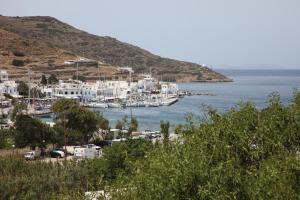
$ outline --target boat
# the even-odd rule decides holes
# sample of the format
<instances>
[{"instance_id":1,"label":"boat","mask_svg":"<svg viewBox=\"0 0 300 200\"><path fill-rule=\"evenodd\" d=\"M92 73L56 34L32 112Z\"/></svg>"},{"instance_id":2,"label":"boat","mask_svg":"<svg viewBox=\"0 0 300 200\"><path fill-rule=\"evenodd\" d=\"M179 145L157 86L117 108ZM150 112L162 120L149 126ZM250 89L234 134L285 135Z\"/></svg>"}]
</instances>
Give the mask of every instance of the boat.
<instances>
[{"instance_id":1,"label":"boat","mask_svg":"<svg viewBox=\"0 0 300 200\"><path fill-rule=\"evenodd\" d=\"M126 105L126 107L138 107L138 102L127 102Z\"/></svg>"},{"instance_id":2,"label":"boat","mask_svg":"<svg viewBox=\"0 0 300 200\"><path fill-rule=\"evenodd\" d=\"M111 102L113 103L107 103L108 107L111 108L121 108L121 104L119 103L115 103Z\"/></svg>"},{"instance_id":3,"label":"boat","mask_svg":"<svg viewBox=\"0 0 300 200\"><path fill-rule=\"evenodd\" d=\"M160 105L160 103L158 102L145 102L145 106L148 107L159 107Z\"/></svg>"},{"instance_id":4,"label":"boat","mask_svg":"<svg viewBox=\"0 0 300 200\"><path fill-rule=\"evenodd\" d=\"M179 92L178 95L179 98L184 98L185 94L184 92Z\"/></svg>"},{"instance_id":5,"label":"boat","mask_svg":"<svg viewBox=\"0 0 300 200\"><path fill-rule=\"evenodd\" d=\"M126 107L146 107L146 103L142 101L135 101L133 102L128 102L126 103Z\"/></svg>"},{"instance_id":6,"label":"boat","mask_svg":"<svg viewBox=\"0 0 300 200\"><path fill-rule=\"evenodd\" d=\"M177 102L178 100L178 98L168 98L170 99L166 99L162 101L162 105L165 106L169 106Z\"/></svg>"},{"instance_id":7,"label":"boat","mask_svg":"<svg viewBox=\"0 0 300 200\"><path fill-rule=\"evenodd\" d=\"M95 103L91 103L87 104L87 107L94 108L108 108L109 107L108 104L99 102L93 102Z\"/></svg>"}]
</instances>

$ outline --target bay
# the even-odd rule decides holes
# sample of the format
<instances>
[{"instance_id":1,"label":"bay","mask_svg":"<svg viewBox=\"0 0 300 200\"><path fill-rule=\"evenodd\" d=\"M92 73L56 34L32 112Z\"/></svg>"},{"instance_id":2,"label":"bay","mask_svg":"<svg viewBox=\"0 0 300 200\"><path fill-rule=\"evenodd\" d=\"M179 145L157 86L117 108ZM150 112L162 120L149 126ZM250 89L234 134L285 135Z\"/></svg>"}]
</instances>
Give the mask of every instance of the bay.
<instances>
[{"instance_id":1,"label":"bay","mask_svg":"<svg viewBox=\"0 0 300 200\"><path fill-rule=\"evenodd\" d=\"M282 103L287 104L291 102L294 89L300 89L300 70L216 70L233 79L235 82L223 83L179 83L179 90L191 90L197 92L207 92L215 94L215 96L187 96L183 98L180 98L178 102L170 106L152 107L136 108L132 108L132 115L137 118L139 125L139 130L144 130L148 129L153 130L160 130L160 120L170 121L172 131L176 125L185 123L185 117L187 113L191 113L196 117L202 117L204 105L212 107L221 112L223 112L231 108L240 102L252 101L258 109L266 107L268 98L272 92L277 92L280 94ZM126 115L130 117L131 112L130 108L121 109L117 108L115 109L95 109L102 113L110 122L110 126L113 128L118 120L121 120ZM50 119L41 119L47 121Z\"/></svg>"},{"instance_id":2,"label":"bay","mask_svg":"<svg viewBox=\"0 0 300 200\"><path fill-rule=\"evenodd\" d=\"M181 98L177 103L170 106L164 107L136 108L132 109L133 116L137 118L140 130L150 129L153 130L159 130L160 122L161 120L170 121L172 128L181 123L185 123L185 117L187 113L191 113L196 117L203 115L203 105L211 106L221 112L223 112L231 108L239 102L252 101L258 108L262 108L266 106L269 95L273 92L277 92L281 95L281 100L284 104L288 104L292 99L293 89L299 89L300 85L300 70L219 70L219 72L224 74L234 80L234 82L226 83L179 83L179 88L182 90L191 90L201 92L210 92L215 94L215 96L186 96L185 98ZM117 120L121 120L125 115L130 116L130 108L124 109L105 109L99 110L110 122L113 127Z\"/></svg>"}]
</instances>

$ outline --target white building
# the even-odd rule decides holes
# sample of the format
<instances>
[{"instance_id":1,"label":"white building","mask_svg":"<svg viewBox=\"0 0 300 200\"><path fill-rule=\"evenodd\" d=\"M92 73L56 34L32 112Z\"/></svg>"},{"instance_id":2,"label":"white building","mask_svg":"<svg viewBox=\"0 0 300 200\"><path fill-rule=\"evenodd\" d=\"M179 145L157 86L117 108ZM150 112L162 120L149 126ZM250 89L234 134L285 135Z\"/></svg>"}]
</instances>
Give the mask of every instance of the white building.
<instances>
[{"instance_id":1,"label":"white building","mask_svg":"<svg viewBox=\"0 0 300 200\"><path fill-rule=\"evenodd\" d=\"M148 91L155 89L156 89L155 87L158 82L153 77L152 79L151 75L144 75L144 79L138 81L137 86L137 91L140 93Z\"/></svg>"},{"instance_id":2,"label":"white building","mask_svg":"<svg viewBox=\"0 0 300 200\"><path fill-rule=\"evenodd\" d=\"M75 99L83 103L85 103L96 98L97 94L96 86L95 83L84 83L80 81L75 80L71 80L65 81L60 80L58 84L53 86L45 87L41 88L41 91L49 98L60 98Z\"/></svg>"},{"instance_id":3,"label":"white building","mask_svg":"<svg viewBox=\"0 0 300 200\"><path fill-rule=\"evenodd\" d=\"M17 88L18 84L14 81L8 79L8 73L6 71L2 70L0 72L0 81L1 79L0 86L0 92L2 97L2 94L8 94L14 97L19 97L19 92L18 94Z\"/></svg>"},{"instance_id":4,"label":"white building","mask_svg":"<svg viewBox=\"0 0 300 200\"><path fill-rule=\"evenodd\" d=\"M1 70L0 73L0 81L5 82L3 81L8 81L8 75L7 71L3 70Z\"/></svg>"},{"instance_id":5,"label":"white building","mask_svg":"<svg viewBox=\"0 0 300 200\"><path fill-rule=\"evenodd\" d=\"M159 98L164 97L168 98L177 95L178 91L178 86L174 83L160 83L149 75L144 77L144 79L137 82L119 81L98 81L95 83L87 83L80 81L76 80L72 80L64 81L60 80L58 84L53 86L44 87L40 90L49 98L61 98L76 99L82 103L99 102L103 101L111 103L115 102L117 99L121 100L125 100L131 98L139 99L138 101L144 100L153 102ZM157 87L159 83L160 87Z\"/></svg>"},{"instance_id":6,"label":"white building","mask_svg":"<svg viewBox=\"0 0 300 200\"><path fill-rule=\"evenodd\" d=\"M178 85L174 83L162 83L161 86L161 93L165 95L173 94L174 95L178 93Z\"/></svg>"},{"instance_id":7,"label":"white building","mask_svg":"<svg viewBox=\"0 0 300 200\"><path fill-rule=\"evenodd\" d=\"M128 93L129 95L134 87L135 87L136 83L130 83L126 81L98 81L96 82L97 94L97 98L100 99L126 99L128 95Z\"/></svg>"}]
</instances>

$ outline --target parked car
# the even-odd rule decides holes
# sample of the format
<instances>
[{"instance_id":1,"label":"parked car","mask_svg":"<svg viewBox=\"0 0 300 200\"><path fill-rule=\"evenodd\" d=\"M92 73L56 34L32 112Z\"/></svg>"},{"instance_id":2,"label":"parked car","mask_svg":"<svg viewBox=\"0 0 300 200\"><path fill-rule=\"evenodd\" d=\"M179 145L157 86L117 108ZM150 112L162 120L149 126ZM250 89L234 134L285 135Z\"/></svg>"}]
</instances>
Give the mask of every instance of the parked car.
<instances>
[{"instance_id":1,"label":"parked car","mask_svg":"<svg viewBox=\"0 0 300 200\"><path fill-rule=\"evenodd\" d=\"M61 158L65 157L65 153L63 149L58 148L56 149L52 149L54 150L50 151L50 156L53 158Z\"/></svg>"},{"instance_id":2,"label":"parked car","mask_svg":"<svg viewBox=\"0 0 300 200\"><path fill-rule=\"evenodd\" d=\"M35 152L33 151L29 151L31 152L26 152L24 156L25 160L34 160L35 158L34 154L35 156Z\"/></svg>"},{"instance_id":3,"label":"parked car","mask_svg":"<svg viewBox=\"0 0 300 200\"><path fill-rule=\"evenodd\" d=\"M85 144L87 145L82 145L83 148L93 148L97 150L98 152L101 148L101 147L94 144Z\"/></svg>"}]
</instances>

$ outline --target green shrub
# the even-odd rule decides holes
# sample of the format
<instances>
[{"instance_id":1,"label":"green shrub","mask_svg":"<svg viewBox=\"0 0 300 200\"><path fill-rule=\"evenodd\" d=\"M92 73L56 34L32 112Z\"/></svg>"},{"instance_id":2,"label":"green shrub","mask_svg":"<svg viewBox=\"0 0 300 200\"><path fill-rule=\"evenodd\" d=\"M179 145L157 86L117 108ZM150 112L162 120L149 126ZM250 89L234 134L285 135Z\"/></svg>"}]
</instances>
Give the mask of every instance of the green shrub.
<instances>
[{"instance_id":1,"label":"green shrub","mask_svg":"<svg viewBox=\"0 0 300 200\"><path fill-rule=\"evenodd\" d=\"M13 51L13 54L18 57L24 57L25 55L23 52L19 51L15 50L17 51Z\"/></svg>"},{"instance_id":2,"label":"green shrub","mask_svg":"<svg viewBox=\"0 0 300 200\"><path fill-rule=\"evenodd\" d=\"M114 182L114 186L106 189L113 195L113 199L150 199L298 199L300 195L299 185L300 173L299 151L300 147L299 121L300 111L300 93L295 93L293 103L287 106L282 105L278 95L272 95L269 101L269 107L259 111L252 103L241 103L223 114L210 110L202 122L184 127L180 139L176 142L170 142L168 146L160 145L143 160L132 164L131 168L135 169L131 176L119 176L118 181ZM119 188L125 188L122 192Z\"/></svg>"},{"instance_id":3,"label":"green shrub","mask_svg":"<svg viewBox=\"0 0 300 200\"><path fill-rule=\"evenodd\" d=\"M12 131L4 129L0 129L0 149L7 148L11 147L12 143L11 145L12 137Z\"/></svg>"},{"instance_id":4,"label":"green shrub","mask_svg":"<svg viewBox=\"0 0 300 200\"><path fill-rule=\"evenodd\" d=\"M80 162L78 163L71 161L60 164L42 162L38 161L32 162L27 162L22 158L9 156L7 157L0 157L0 199L72 199L84 199L83 195L87 188L87 178L84 166L84 162Z\"/></svg>"},{"instance_id":5,"label":"green shrub","mask_svg":"<svg viewBox=\"0 0 300 200\"><path fill-rule=\"evenodd\" d=\"M189 121L176 130L180 137L175 141L168 141L168 143L154 143L144 140L128 140L124 142L115 143L103 149L103 156L97 159L76 162L68 161L59 163L33 162L25 162L23 158L13 157L0 157L0 199L82 199L85 191L105 190L115 199L255 199L299 199L300 193L300 164L299 160L300 142L300 122L300 93L295 92L293 101L288 105L282 105L278 94L272 94L269 100L269 106L259 111L252 103L241 103L224 113L220 113L210 108L200 123L188 117ZM59 107L63 106L65 111L68 105L64 102ZM38 131L32 132L33 134L38 135ZM18 130L26 129L22 126Z\"/></svg>"},{"instance_id":6,"label":"green shrub","mask_svg":"<svg viewBox=\"0 0 300 200\"><path fill-rule=\"evenodd\" d=\"M17 66L24 66L24 61L22 60L17 59L13 59L12 64L12 65Z\"/></svg>"},{"instance_id":7,"label":"green shrub","mask_svg":"<svg viewBox=\"0 0 300 200\"><path fill-rule=\"evenodd\" d=\"M48 25L44 23L37 23L36 26L36 28L47 29L48 27Z\"/></svg>"}]
</instances>

